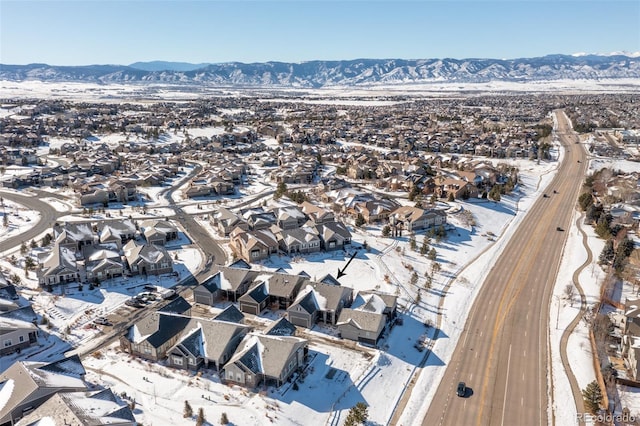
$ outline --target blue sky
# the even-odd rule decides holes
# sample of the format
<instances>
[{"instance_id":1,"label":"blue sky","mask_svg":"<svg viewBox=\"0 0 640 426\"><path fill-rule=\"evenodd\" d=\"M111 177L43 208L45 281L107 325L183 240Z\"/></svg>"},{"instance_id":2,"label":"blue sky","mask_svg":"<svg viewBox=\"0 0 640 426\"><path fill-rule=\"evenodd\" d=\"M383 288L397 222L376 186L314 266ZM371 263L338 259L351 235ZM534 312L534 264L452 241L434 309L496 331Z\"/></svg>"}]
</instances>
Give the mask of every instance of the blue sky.
<instances>
[{"instance_id":1,"label":"blue sky","mask_svg":"<svg viewBox=\"0 0 640 426\"><path fill-rule=\"evenodd\" d=\"M197 63L238 61L243 62L330 60L365 58L512 58L541 56L554 53L570 54L579 52L604 53L619 51L640 52L640 1L540 0L463 1L459 0L435 1L426 0L398 1L333 0L245 1L176 0L170 1L140 0L117 1L91 0L62 1L0 0L0 64L47 63L53 65L126 64L138 61L165 60Z\"/></svg>"}]
</instances>

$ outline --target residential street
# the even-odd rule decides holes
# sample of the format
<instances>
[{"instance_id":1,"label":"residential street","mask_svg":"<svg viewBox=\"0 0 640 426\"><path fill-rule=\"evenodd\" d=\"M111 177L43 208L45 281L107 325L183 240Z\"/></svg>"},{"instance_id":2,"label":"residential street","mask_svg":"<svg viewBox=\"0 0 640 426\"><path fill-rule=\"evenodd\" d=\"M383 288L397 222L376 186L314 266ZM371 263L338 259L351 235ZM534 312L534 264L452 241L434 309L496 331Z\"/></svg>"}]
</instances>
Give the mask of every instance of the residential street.
<instances>
[{"instance_id":1,"label":"residential street","mask_svg":"<svg viewBox=\"0 0 640 426\"><path fill-rule=\"evenodd\" d=\"M571 217L585 174L585 153L581 146L575 144L577 137L571 130L563 112L556 112L559 127L557 135L566 149L566 156L548 190L547 197L541 197L533 206L487 277L472 307L454 353L424 420L423 425L540 425L549 423L550 359L548 344L549 304L566 237L565 229L569 229ZM464 397L456 396L456 386L462 380L469 386Z\"/></svg>"}]
</instances>

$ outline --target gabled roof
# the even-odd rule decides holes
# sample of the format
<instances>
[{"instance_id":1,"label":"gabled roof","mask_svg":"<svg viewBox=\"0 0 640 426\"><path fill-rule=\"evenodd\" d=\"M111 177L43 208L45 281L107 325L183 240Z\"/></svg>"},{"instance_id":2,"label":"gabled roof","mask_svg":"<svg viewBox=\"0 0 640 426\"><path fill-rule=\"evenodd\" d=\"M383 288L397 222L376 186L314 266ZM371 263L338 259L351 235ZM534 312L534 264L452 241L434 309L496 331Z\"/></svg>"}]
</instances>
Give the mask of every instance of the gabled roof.
<instances>
[{"instance_id":1,"label":"gabled roof","mask_svg":"<svg viewBox=\"0 0 640 426\"><path fill-rule=\"evenodd\" d=\"M183 314L191 309L192 305L186 300L182 296L178 296L178 297L174 299L164 306L157 311L159 312L179 314Z\"/></svg>"},{"instance_id":2,"label":"gabled roof","mask_svg":"<svg viewBox=\"0 0 640 426\"><path fill-rule=\"evenodd\" d=\"M123 402L119 402L110 389L105 389L94 392L79 392L57 393L35 410L21 420L21 424L32 426L38 425L50 419L54 424L63 424L69 421L89 426L116 424L135 424L135 418L128 405Z\"/></svg>"},{"instance_id":3,"label":"gabled roof","mask_svg":"<svg viewBox=\"0 0 640 426\"><path fill-rule=\"evenodd\" d=\"M242 368L255 374L262 374L268 377L279 378L292 354L299 349L307 345L307 340L291 336L281 336L263 335L255 333L251 333L245 337L228 364L235 364Z\"/></svg>"},{"instance_id":4,"label":"gabled roof","mask_svg":"<svg viewBox=\"0 0 640 426\"><path fill-rule=\"evenodd\" d=\"M267 283L263 281L260 281L254 286L250 289L244 295L239 298L239 301L252 301L259 304L266 300L269 296L269 289Z\"/></svg>"},{"instance_id":5,"label":"gabled roof","mask_svg":"<svg viewBox=\"0 0 640 426\"><path fill-rule=\"evenodd\" d=\"M386 321L386 317L384 314L373 312L347 308L346 308L341 311L337 324L337 326L349 324L356 328L364 331L375 332L381 329Z\"/></svg>"},{"instance_id":6,"label":"gabled roof","mask_svg":"<svg viewBox=\"0 0 640 426\"><path fill-rule=\"evenodd\" d=\"M228 266L228 267L235 268L250 269L252 268L251 265L242 259L239 259L229 265Z\"/></svg>"},{"instance_id":7,"label":"gabled roof","mask_svg":"<svg viewBox=\"0 0 640 426\"><path fill-rule=\"evenodd\" d=\"M321 278L320 281L322 283L339 286L341 285L339 281L330 274L328 274Z\"/></svg>"},{"instance_id":8,"label":"gabled roof","mask_svg":"<svg viewBox=\"0 0 640 426\"><path fill-rule=\"evenodd\" d=\"M296 331L296 326L289 322L285 317L281 317L281 318L273 322L262 332L266 335L281 336L294 336Z\"/></svg>"},{"instance_id":9,"label":"gabled roof","mask_svg":"<svg viewBox=\"0 0 640 426\"><path fill-rule=\"evenodd\" d=\"M146 340L152 346L157 348L171 339L184 330L191 318L174 314L158 312L153 312L142 319L129 328L127 336L128 340L134 343L141 343Z\"/></svg>"},{"instance_id":10,"label":"gabled roof","mask_svg":"<svg viewBox=\"0 0 640 426\"><path fill-rule=\"evenodd\" d=\"M240 323L244 320L245 316L235 305L230 305L212 319L216 320L225 321L229 322Z\"/></svg>"}]
</instances>

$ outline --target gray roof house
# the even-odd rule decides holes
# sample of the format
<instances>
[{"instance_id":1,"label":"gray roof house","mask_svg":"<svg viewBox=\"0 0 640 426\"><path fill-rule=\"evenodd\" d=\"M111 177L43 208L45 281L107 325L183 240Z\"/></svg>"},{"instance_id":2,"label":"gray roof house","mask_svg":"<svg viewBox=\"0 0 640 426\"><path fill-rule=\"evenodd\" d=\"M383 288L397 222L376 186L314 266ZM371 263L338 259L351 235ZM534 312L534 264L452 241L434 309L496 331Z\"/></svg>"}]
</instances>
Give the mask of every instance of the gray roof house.
<instances>
[{"instance_id":1,"label":"gray roof house","mask_svg":"<svg viewBox=\"0 0 640 426\"><path fill-rule=\"evenodd\" d=\"M352 288L318 282L310 282L303 287L294 303L287 310L287 318L291 323L308 328L312 328L319 320L327 324L335 325L342 309L351 306L353 298L353 293Z\"/></svg>"},{"instance_id":2,"label":"gray roof house","mask_svg":"<svg viewBox=\"0 0 640 426\"><path fill-rule=\"evenodd\" d=\"M167 313L153 312L131 326L125 334L120 337L120 346L123 351L139 357L156 361L164 358L167 352L177 341L191 319L189 317Z\"/></svg>"},{"instance_id":3,"label":"gray roof house","mask_svg":"<svg viewBox=\"0 0 640 426\"><path fill-rule=\"evenodd\" d=\"M42 260L36 272L40 286L51 285L70 282L74 282L78 281L79 273L76 262L75 251L67 247L54 243L52 251Z\"/></svg>"},{"instance_id":4,"label":"gray roof house","mask_svg":"<svg viewBox=\"0 0 640 426\"><path fill-rule=\"evenodd\" d=\"M269 289L266 281L258 281L256 284L238 299L239 308L241 312L249 313L254 315L258 315L266 308L269 301Z\"/></svg>"},{"instance_id":5,"label":"gray roof house","mask_svg":"<svg viewBox=\"0 0 640 426\"><path fill-rule=\"evenodd\" d=\"M170 255L165 248L161 246L144 244L145 245L138 245L135 240L131 240L123 247L124 257L130 270L133 275L158 275L173 272L173 262Z\"/></svg>"},{"instance_id":6,"label":"gray roof house","mask_svg":"<svg viewBox=\"0 0 640 426\"><path fill-rule=\"evenodd\" d=\"M202 305L213 306L218 301L222 299L223 295L221 280L222 276L220 270L211 276L205 279L193 289L194 302Z\"/></svg>"},{"instance_id":7,"label":"gray roof house","mask_svg":"<svg viewBox=\"0 0 640 426\"><path fill-rule=\"evenodd\" d=\"M221 376L228 383L234 383L250 388L254 388L263 382L267 385L281 386L296 370L303 368L306 362L308 351L308 342L304 339L291 336L278 336L250 333L242 341L233 356L224 367Z\"/></svg>"},{"instance_id":8,"label":"gray roof house","mask_svg":"<svg viewBox=\"0 0 640 426\"><path fill-rule=\"evenodd\" d=\"M0 424L12 424L45 402L53 395L59 392L72 392L87 391L87 386L84 380L85 370L77 355L50 363L42 363L19 361L14 363L0 375L0 399L3 403L0 407Z\"/></svg>"},{"instance_id":9,"label":"gray roof house","mask_svg":"<svg viewBox=\"0 0 640 426\"><path fill-rule=\"evenodd\" d=\"M185 328L178 341L167 353L169 365L178 368L196 370L201 367L219 369L230 359L240 342L251 329L250 327L242 324L215 320L208 320L193 318Z\"/></svg>"},{"instance_id":10,"label":"gray roof house","mask_svg":"<svg viewBox=\"0 0 640 426\"><path fill-rule=\"evenodd\" d=\"M340 222L326 222L315 226L320 239L322 249L327 251L339 249L344 249L345 246L351 243L352 235L344 223Z\"/></svg>"},{"instance_id":11,"label":"gray roof house","mask_svg":"<svg viewBox=\"0 0 640 426\"><path fill-rule=\"evenodd\" d=\"M44 403L20 420L16 426L40 426L50 421L57 425L82 426L106 425L113 426L135 426L137 423L129 405L118 399L109 388L91 392L74 392L56 393Z\"/></svg>"},{"instance_id":12,"label":"gray roof house","mask_svg":"<svg viewBox=\"0 0 640 426\"><path fill-rule=\"evenodd\" d=\"M4 316L0 316L0 356L15 352L19 352L23 349L28 347L37 342L38 336L38 327L31 322L24 321L19 319L9 318Z\"/></svg>"},{"instance_id":13,"label":"gray roof house","mask_svg":"<svg viewBox=\"0 0 640 426\"><path fill-rule=\"evenodd\" d=\"M336 324L342 338L344 338L372 345L376 345L383 332L391 320L396 317L397 301L396 296L378 292L369 291L365 292L360 292L355 298L351 307L343 309Z\"/></svg>"}]
</instances>

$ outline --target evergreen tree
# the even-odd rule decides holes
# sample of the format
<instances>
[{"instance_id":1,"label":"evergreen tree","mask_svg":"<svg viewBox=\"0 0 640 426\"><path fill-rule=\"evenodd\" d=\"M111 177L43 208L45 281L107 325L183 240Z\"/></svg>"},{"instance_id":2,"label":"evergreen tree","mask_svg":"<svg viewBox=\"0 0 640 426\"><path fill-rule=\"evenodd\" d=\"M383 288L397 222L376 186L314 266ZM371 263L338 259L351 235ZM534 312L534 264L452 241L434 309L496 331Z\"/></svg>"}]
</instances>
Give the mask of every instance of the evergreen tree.
<instances>
[{"instance_id":1,"label":"evergreen tree","mask_svg":"<svg viewBox=\"0 0 640 426\"><path fill-rule=\"evenodd\" d=\"M586 388L582 391L585 407L589 413L594 414L598 412L600 408L600 404L603 400L603 396L600 387L595 380L588 384Z\"/></svg>"},{"instance_id":2,"label":"evergreen tree","mask_svg":"<svg viewBox=\"0 0 640 426\"><path fill-rule=\"evenodd\" d=\"M367 421L368 417L368 406L362 402L358 402L355 406L351 408L348 414L344 424L346 426L354 426L363 424Z\"/></svg>"},{"instance_id":3,"label":"evergreen tree","mask_svg":"<svg viewBox=\"0 0 640 426\"><path fill-rule=\"evenodd\" d=\"M206 420L204 415L204 411L202 407L200 407L198 411L198 415L196 421L196 426L203 426Z\"/></svg>"},{"instance_id":4,"label":"evergreen tree","mask_svg":"<svg viewBox=\"0 0 640 426\"><path fill-rule=\"evenodd\" d=\"M228 416L227 416L226 412L223 412L221 416L220 424L225 425L229 424Z\"/></svg>"},{"instance_id":5,"label":"evergreen tree","mask_svg":"<svg viewBox=\"0 0 640 426\"><path fill-rule=\"evenodd\" d=\"M283 182L279 182L277 186L276 192L274 194L274 199L278 199L285 195L287 191L287 185Z\"/></svg>"},{"instance_id":6,"label":"evergreen tree","mask_svg":"<svg viewBox=\"0 0 640 426\"><path fill-rule=\"evenodd\" d=\"M381 232L383 237L388 237L390 235L391 231L391 229L389 225L385 225L382 230L382 232Z\"/></svg>"},{"instance_id":7,"label":"evergreen tree","mask_svg":"<svg viewBox=\"0 0 640 426\"><path fill-rule=\"evenodd\" d=\"M414 271L410 279L410 284L415 285L417 284L418 280L418 275L416 271Z\"/></svg>"},{"instance_id":8,"label":"evergreen tree","mask_svg":"<svg viewBox=\"0 0 640 426\"><path fill-rule=\"evenodd\" d=\"M611 235L609 227L609 223L608 218L604 215L600 215L600 217L595 228L595 231L598 236L604 239L608 239Z\"/></svg>"},{"instance_id":9,"label":"evergreen tree","mask_svg":"<svg viewBox=\"0 0 640 426\"><path fill-rule=\"evenodd\" d=\"M185 400L184 408L183 413L183 417L186 418L191 418L193 415L193 411L191 406L187 400Z\"/></svg>"},{"instance_id":10,"label":"evergreen tree","mask_svg":"<svg viewBox=\"0 0 640 426\"><path fill-rule=\"evenodd\" d=\"M593 198L591 194L591 193L586 192L582 194L578 197L578 202L582 211L587 211L588 208L593 205Z\"/></svg>"},{"instance_id":11,"label":"evergreen tree","mask_svg":"<svg viewBox=\"0 0 640 426\"><path fill-rule=\"evenodd\" d=\"M410 245L410 249L415 251L417 247L416 240L415 241L415 236L412 234L410 237L409 243Z\"/></svg>"},{"instance_id":12,"label":"evergreen tree","mask_svg":"<svg viewBox=\"0 0 640 426\"><path fill-rule=\"evenodd\" d=\"M28 249L25 243L23 241L20 247L20 253L23 255L25 255Z\"/></svg>"},{"instance_id":13,"label":"evergreen tree","mask_svg":"<svg viewBox=\"0 0 640 426\"><path fill-rule=\"evenodd\" d=\"M355 224L357 227L361 227L365 222L365 218L364 217L361 213L358 213L355 223Z\"/></svg>"},{"instance_id":14,"label":"evergreen tree","mask_svg":"<svg viewBox=\"0 0 640 426\"><path fill-rule=\"evenodd\" d=\"M429 250L429 246L428 242L429 240L428 236L425 235L423 242L420 249L420 253L421 255L425 255L427 254Z\"/></svg>"},{"instance_id":15,"label":"evergreen tree","mask_svg":"<svg viewBox=\"0 0 640 426\"><path fill-rule=\"evenodd\" d=\"M437 253L435 249L435 248L432 247L429 251L429 252L427 256L429 260L435 260L437 257Z\"/></svg>"}]
</instances>

